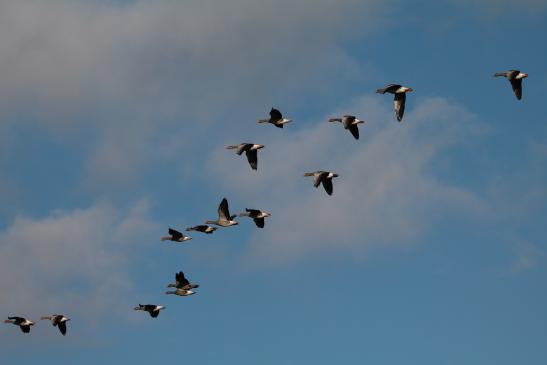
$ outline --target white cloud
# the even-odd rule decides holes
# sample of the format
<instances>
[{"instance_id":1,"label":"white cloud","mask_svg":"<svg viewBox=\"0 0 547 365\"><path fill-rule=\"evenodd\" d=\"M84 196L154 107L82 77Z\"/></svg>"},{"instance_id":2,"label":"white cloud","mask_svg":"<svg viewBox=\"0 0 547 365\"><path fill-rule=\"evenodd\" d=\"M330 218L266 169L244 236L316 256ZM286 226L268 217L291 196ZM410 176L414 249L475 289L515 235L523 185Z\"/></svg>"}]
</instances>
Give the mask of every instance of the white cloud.
<instances>
[{"instance_id":1,"label":"white cloud","mask_svg":"<svg viewBox=\"0 0 547 365\"><path fill-rule=\"evenodd\" d=\"M286 133L275 130L269 131L272 136L263 143L267 146L259 152L259 172L251 171L244 157L220 150L214 153L210 165L215 174L214 181L223 181L225 190L229 190L249 207L255 207L271 211L273 215L264 231L260 231L251 239L250 250L264 260L284 261L315 253L348 252L352 254L363 254L374 245L408 245L414 242L440 219L465 213L479 216L486 208L481 199L466 189L443 180L435 175L434 165L438 163L451 164L444 154L470 137L482 133L479 120L464 108L441 98L427 99L419 103L410 95L409 110L402 123L395 122L391 104L377 96L361 98L347 108L325 116L309 129L291 133L289 125ZM361 128L361 139L357 141L339 125L327 124L328 117L346 112L354 113L368 121ZM341 175L334 182L334 194L330 197L321 189L313 188L311 180L301 176L305 172L320 169L333 170Z\"/></svg>"},{"instance_id":2,"label":"white cloud","mask_svg":"<svg viewBox=\"0 0 547 365\"><path fill-rule=\"evenodd\" d=\"M128 275L129 261L134 251L143 245L144 239L149 239L156 228L155 224L148 219L148 204L144 199L126 212L120 211L105 203L98 204L86 209L77 209L70 211L56 211L42 219L34 219L23 217L17 217L13 224L0 233L0 290L2 294L0 309L3 314L21 315L36 319L41 315L59 312L93 323L106 313L117 314L127 312L134 300L132 293L134 283Z\"/></svg>"}]
</instances>

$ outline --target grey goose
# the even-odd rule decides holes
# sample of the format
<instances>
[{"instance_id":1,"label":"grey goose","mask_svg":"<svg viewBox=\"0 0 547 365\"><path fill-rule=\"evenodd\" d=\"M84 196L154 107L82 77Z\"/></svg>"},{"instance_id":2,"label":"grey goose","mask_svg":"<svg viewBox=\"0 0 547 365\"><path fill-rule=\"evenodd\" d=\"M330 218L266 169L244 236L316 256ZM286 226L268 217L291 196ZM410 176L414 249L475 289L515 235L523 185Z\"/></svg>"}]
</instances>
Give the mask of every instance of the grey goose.
<instances>
[{"instance_id":1,"label":"grey goose","mask_svg":"<svg viewBox=\"0 0 547 365\"><path fill-rule=\"evenodd\" d=\"M259 144L247 143L242 143L238 145L230 145L225 148L230 150L237 149L236 153L240 156L244 151L248 160L249 164L253 170L257 170L257 165L258 161L257 150L264 148L264 145Z\"/></svg>"},{"instance_id":2,"label":"grey goose","mask_svg":"<svg viewBox=\"0 0 547 365\"><path fill-rule=\"evenodd\" d=\"M514 93L517 99L521 101L522 95L522 80L528 77L528 74L522 72L518 70L511 70L504 72L498 72L493 75L493 77L506 77L510 83L512 87Z\"/></svg>"},{"instance_id":3,"label":"grey goose","mask_svg":"<svg viewBox=\"0 0 547 365\"><path fill-rule=\"evenodd\" d=\"M377 90L376 92L382 94L389 93L394 94L394 108L397 120L402 121L405 109L406 93L414 91L409 87L404 86L397 84L390 84L385 87Z\"/></svg>"}]
</instances>

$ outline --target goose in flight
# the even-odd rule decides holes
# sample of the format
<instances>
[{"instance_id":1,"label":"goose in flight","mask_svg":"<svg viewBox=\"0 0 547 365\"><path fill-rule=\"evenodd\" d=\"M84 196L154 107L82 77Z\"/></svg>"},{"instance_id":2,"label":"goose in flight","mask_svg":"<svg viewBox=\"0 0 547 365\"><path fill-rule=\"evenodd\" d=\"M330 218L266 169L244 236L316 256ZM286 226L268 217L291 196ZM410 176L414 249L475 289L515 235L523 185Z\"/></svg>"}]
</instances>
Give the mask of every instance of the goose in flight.
<instances>
[{"instance_id":1,"label":"goose in flight","mask_svg":"<svg viewBox=\"0 0 547 365\"><path fill-rule=\"evenodd\" d=\"M201 232L207 234L212 234L217 228L212 226L206 225L196 225L198 226L190 227L186 228L186 231L196 231Z\"/></svg>"},{"instance_id":2,"label":"goose in flight","mask_svg":"<svg viewBox=\"0 0 547 365\"><path fill-rule=\"evenodd\" d=\"M238 222L233 220L237 215L230 215L229 211L228 202L226 198L224 198L219 205L218 210L218 219L215 221L209 220L204 223L207 224L214 224L223 227L228 227L234 225L238 225Z\"/></svg>"},{"instance_id":3,"label":"goose in flight","mask_svg":"<svg viewBox=\"0 0 547 365\"><path fill-rule=\"evenodd\" d=\"M178 289L188 290L192 289L199 288L199 284L191 283L185 278L184 274L181 270L180 272L176 273L175 277L176 279L176 283L174 284L170 284L166 287L174 287Z\"/></svg>"},{"instance_id":4,"label":"goose in flight","mask_svg":"<svg viewBox=\"0 0 547 365\"><path fill-rule=\"evenodd\" d=\"M510 70L506 72L498 72L493 75L493 77L498 77L502 76L507 78L511 84L512 88L517 99L521 101L522 95L522 80L528 77L528 74L522 72L518 70Z\"/></svg>"},{"instance_id":5,"label":"goose in flight","mask_svg":"<svg viewBox=\"0 0 547 365\"><path fill-rule=\"evenodd\" d=\"M149 313L151 317L155 318L159 316L160 311L166 308L165 306L152 304L148 304L144 305L140 304L138 306L133 309L136 310L145 311Z\"/></svg>"},{"instance_id":6,"label":"goose in flight","mask_svg":"<svg viewBox=\"0 0 547 365\"><path fill-rule=\"evenodd\" d=\"M307 177L309 176L313 176L314 178L314 186L317 188L321 183L328 195L332 195L333 191L333 189L332 178L340 176L337 174L332 172L326 171L317 171L315 172L306 173L303 175Z\"/></svg>"},{"instance_id":7,"label":"goose in flight","mask_svg":"<svg viewBox=\"0 0 547 365\"><path fill-rule=\"evenodd\" d=\"M265 217L270 217L271 215L270 213L263 211L255 209L250 209L246 208L246 212L240 213L239 215L240 217L245 216L251 217L258 228L264 228L265 221Z\"/></svg>"},{"instance_id":8,"label":"goose in flight","mask_svg":"<svg viewBox=\"0 0 547 365\"><path fill-rule=\"evenodd\" d=\"M283 128L286 123L292 122L292 120L291 119L283 118L282 114L279 110L272 107L270 113L270 118L268 119L262 119L258 120L258 123L270 123L279 128Z\"/></svg>"},{"instance_id":9,"label":"goose in flight","mask_svg":"<svg viewBox=\"0 0 547 365\"><path fill-rule=\"evenodd\" d=\"M52 323L52 325L58 327L59 330L63 336L65 336L67 331L66 322L70 320L70 318L63 316L65 315L54 314L51 316L45 316L41 317L41 320L50 320Z\"/></svg>"},{"instance_id":10,"label":"goose in flight","mask_svg":"<svg viewBox=\"0 0 547 365\"><path fill-rule=\"evenodd\" d=\"M343 124L344 129L349 130L355 139L358 140L359 138L359 133L358 124L364 123L366 121L357 119L355 116L347 115L344 116L340 118L332 118L327 121L332 122L339 122Z\"/></svg>"},{"instance_id":11,"label":"goose in flight","mask_svg":"<svg viewBox=\"0 0 547 365\"><path fill-rule=\"evenodd\" d=\"M20 327L21 331L25 333L29 333L30 331L31 325L32 327L35 323L34 322L22 317L18 317L14 316L15 317L8 317L8 320L5 320L4 323L8 323L16 325Z\"/></svg>"},{"instance_id":12,"label":"goose in flight","mask_svg":"<svg viewBox=\"0 0 547 365\"><path fill-rule=\"evenodd\" d=\"M242 143L238 145L231 145L226 147L226 149L237 149L236 154L241 155L244 151L247 157L247 158L250 165L253 170L257 170L257 165L258 161L257 156L257 150L264 148L264 145L258 144L246 143Z\"/></svg>"},{"instance_id":13,"label":"goose in flight","mask_svg":"<svg viewBox=\"0 0 547 365\"><path fill-rule=\"evenodd\" d=\"M187 241L192 239L191 237L187 236L176 230L171 228L168 229L169 236L167 236L161 237L162 242L163 241L167 240L175 242L182 242Z\"/></svg>"},{"instance_id":14,"label":"goose in flight","mask_svg":"<svg viewBox=\"0 0 547 365\"><path fill-rule=\"evenodd\" d=\"M397 84L390 84L385 87L376 91L378 93L385 94L386 92L394 94L394 108L397 120L402 121L405 109L406 93L414 91L413 89L408 87Z\"/></svg>"}]
</instances>

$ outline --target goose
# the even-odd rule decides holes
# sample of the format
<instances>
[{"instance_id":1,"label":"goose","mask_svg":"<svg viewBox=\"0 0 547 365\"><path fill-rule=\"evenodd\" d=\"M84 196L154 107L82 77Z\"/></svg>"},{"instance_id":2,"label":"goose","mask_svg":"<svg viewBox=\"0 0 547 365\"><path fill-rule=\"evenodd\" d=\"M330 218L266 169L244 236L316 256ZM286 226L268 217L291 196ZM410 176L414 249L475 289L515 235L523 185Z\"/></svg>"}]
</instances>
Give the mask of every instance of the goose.
<instances>
[{"instance_id":1,"label":"goose","mask_svg":"<svg viewBox=\"0 0 547 365\"><path fill-rule=\"evenodd\" d=\"M201 232L207 234L212 234L217 228L212 226L206 225L196 225L198 226L190 227L186 228L186 231L196 231Z\"/></svg>"},{"instance_id":2,"label":"goose","mask_svg":"<svg viewBox=\"0 0 547 365\"><path fill-rule=\"evenodd\" d=\"M333 191L333 189L332 178L340 176L337 174L332 172L326 171L316 171L314 172L306 173L303 175L307 177L309 176L313 176L314 178L314 185L316 188L322 183L323 186L328 195L332 195Z\"/></svg>"},{"instance_id":3,"label":"goose","mask_svg":"<svg viewBox=\"0 0 547 365\"><path fill-rule=\"evenodd\" d=\"M176 273L176 283L174 284L170 284L166 287L174 287L178 289L188 290L192 289L199 288L199 284L191 283L185 278L184 274L181 270L180 272Z\"/></svg>"},{"instance_id":4,"label":"goose","mask_svg":"<svg viewBox=\"0 0 547 365\"><path fill-rule=\"evenodd\" d=\"M67 331L66 324L67 321L70 321L70 318L66 317L67 316L56 314L54 314L50 316L45 316L41 317L41 320L49 320L51 321L53 326L57 326L62 335L65 336Z\"/></svg>"},{"instance_id":5,"label":"goose","mask_svg":"<svg viewBox=\"0 0 547 365\"><path fill-rule=\"evenodd\" d=\"M180 296L189 296L195 294L196 292L189 289L180 289L178 288L173 291L166 291L165 294L170 294Z\"/></svg>"},{"instance_id":6,"label":"goose","mask_svg":"<svg viewBox=\"0 0 547 365\"><path fill-rule=\"evenodd\" d=\"M522 95L522 80L528 77L528 74L522 72L518 70L510 70L505 72L498 72L493 75L493 77L498 77L502 76L507 78L511 84L512 88L517 99L521 101Z\"/></svg>"},{"instance_id":7,"label":"goose","mask_svg":"<svg viewBox=\"0 0 547 365\"><path fill-rule=\"evenodd\" d=\"M209 220L204 222L207 224L214 224L223 227L228 227L234 225L238 225L238 222L233 220L236 216L236 215L231 216L229 212L228 202L226 198L224 198L219 205L218 210L218 219L215 221Z\"/></svg>"},{"instance_id":8,"label":"goose","mask_svg":"<svg viewBox=\"0 0 547 365\"><path fill-rule=\"evenodd\" d=\"M30 333L30 328L35 324L34 322L25 318L21 317L13 316L15 317L8 317L8 320L5 320L4 323L10 323L19 326L22 332L26 333Z\"/></svg>"},{"instance_id":9,"label":"goose","mask_svg":"<svg viewBox=\"0 0 547 365\"><path fill-rule=\"evenodd\" d=\"M167 236L161 237L162 242L163 241L167 240L177 242L182 242L187 241L192 239L191 237L183 235L182 233L178 231L171 228L168 229L169 236Z\"/></svg>"},{"instance_id":10,"label":"goose","mask_svg":"<svg viewBox=\"0 0 547 365\"><path fill-rule=\"evenodd\" d=\"M247 143L242 143L238 145L231 145L226 147L226 149L237 149L236 154L241 155L245 151L247 158L250 165L253 170L257 170L257 164L258 160L257 157L257 153L258 149L264 148L264 145L259 144Z\"/></svg>"},{"instance_id":11,"label":"goose","mask_svg":"<svg viewBox=\"0 0 547 365\"><path fill-rule=\"evenodd\" d=\"M134 308L134 310L138 310L145 311L149 313L151 317L155 318L159 316L160 311L166 308L165 306L152 304L148 304L144 305L140 304L138 306Z\"/></svg>"},{"instance_id":12,"label":"goose","mask_svg":"<svg viewBox=\"0 0 547 365\"><path fill-rule=\"evenodd\" d=\"M258 228L264 228L265 221L265 217L270 217L271 215L270 213L255 209L250 209L246 208L246 212L240 213L239 215L240 217L245 216L251 217Z\"/></svg>"},{"instance_id":13,"label":"goose","mask_svg":"<svg viewBox=\"0 0 547 365\"><path fill-rule=\"evenodd\" d=\"M327 121L332 122L339 122L343 124L344 129L349 130L355 139L358 140L359 138L359 133L358 124L364 123L366 121L357 119L355 116L349 115L345 115L341 118L332 118Z\"/></svg>"},{"instance_id":14,"label":"goose","mask_svg":"<svg viewBox=\"0 0 547 365\"><path fill-rule=\"evenodd\" d=\"M394 94L394 108L397 120L400 122L403 118L405 107L406 93L414 91L409 87L404 86L397 84L390 84L385 87L376 91L378 93L385 94L386 92Z\"/></svg>"},{"instance_id":15,"label":"goose","mask_svg":"<svg viewBox=\"0 0 547 365\"><path fill-rule=\"evenodd\" d=\"M258 123L270 123L279 128L283 128L286 123L292 122L292 120L290 119L283 118L282 114L279 110L272 107L270 113L270 118L268 119L262 119L258 120Z\"/></svg>"}]
</instances>

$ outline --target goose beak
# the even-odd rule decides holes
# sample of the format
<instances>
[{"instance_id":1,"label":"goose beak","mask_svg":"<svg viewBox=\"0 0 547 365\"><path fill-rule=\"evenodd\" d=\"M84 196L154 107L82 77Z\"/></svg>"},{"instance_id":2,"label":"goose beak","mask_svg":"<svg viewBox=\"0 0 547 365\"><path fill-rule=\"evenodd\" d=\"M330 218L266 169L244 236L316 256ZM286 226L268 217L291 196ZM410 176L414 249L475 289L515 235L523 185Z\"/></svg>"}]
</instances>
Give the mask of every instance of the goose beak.
<instances>
[{"instance_id":1,"label":"goose beak","mask_svg":"<svg viewBox=\"0 0 547 365\"><path fill-rule=\"evenodd\" d=\"M411 92L414 90L411 88L406 88L408 89L404 92Z\"/></svg>"}]
</instances>

